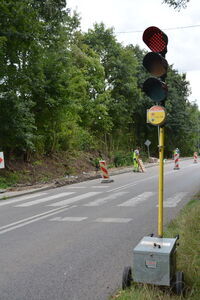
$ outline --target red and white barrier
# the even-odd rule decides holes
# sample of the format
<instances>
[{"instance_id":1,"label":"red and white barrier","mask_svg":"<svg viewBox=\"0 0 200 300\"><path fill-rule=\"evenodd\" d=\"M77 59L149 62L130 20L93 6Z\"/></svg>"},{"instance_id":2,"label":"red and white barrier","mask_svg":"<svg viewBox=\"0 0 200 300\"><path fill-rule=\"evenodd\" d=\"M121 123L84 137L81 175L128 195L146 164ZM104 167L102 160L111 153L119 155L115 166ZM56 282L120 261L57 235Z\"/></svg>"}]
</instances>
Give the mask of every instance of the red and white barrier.
<instances>
[{"instance_id":1,"label":"red and white barrier","mask_svg":"<svg viewBox=\"0 0 200 300\"><path fill-rule=\"evenodd\" d=\"M194 152L194 163L197 163L198 156L197 152Z\"/></svg>"},{"instance_id":2,"label":"red and white barrier","mask_svg":"<svg viewBox=\"0 0 200 300\"><path fill-rule=\"evenodd\" d=\"M174 164L175 162L174 170L179 170L180 169L179 164L179 153L175 153L174 156Z\"/></svg>"},{"instance_id":3,"label":"red and white barrier","mask_svg":"<svg viewBox=\"0 0 200 300\"><path fill-rule=\"evenodd\" d=\"M101 182L102 183L107 183L115 181L111 179L110 178L107 168L106 163L104 160L100 160L102 161L99 161L100 168L102 173L102 178L103 178Z\"/></svg>"}]
</instances>

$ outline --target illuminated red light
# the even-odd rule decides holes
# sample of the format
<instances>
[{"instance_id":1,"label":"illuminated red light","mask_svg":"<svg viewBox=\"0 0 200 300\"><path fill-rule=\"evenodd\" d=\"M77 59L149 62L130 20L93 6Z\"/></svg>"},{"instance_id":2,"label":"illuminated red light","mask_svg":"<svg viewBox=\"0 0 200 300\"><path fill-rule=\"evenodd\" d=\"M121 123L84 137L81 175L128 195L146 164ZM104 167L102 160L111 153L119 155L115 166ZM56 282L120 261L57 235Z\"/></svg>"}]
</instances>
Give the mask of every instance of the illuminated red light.
<instances>
[{"instance_id":1,"label":"illuminated red light","mask_svg":"<svg viewBox=\"0 0 200 300\"><path fill-rule=\"evenodd\" d=\"M143 34L143 40L146 45L154 52L161 52L166 49L168 43L168 39L167 35L158 28L154 26L151 26L146 29Z\"/></svg>"}]
</instances>

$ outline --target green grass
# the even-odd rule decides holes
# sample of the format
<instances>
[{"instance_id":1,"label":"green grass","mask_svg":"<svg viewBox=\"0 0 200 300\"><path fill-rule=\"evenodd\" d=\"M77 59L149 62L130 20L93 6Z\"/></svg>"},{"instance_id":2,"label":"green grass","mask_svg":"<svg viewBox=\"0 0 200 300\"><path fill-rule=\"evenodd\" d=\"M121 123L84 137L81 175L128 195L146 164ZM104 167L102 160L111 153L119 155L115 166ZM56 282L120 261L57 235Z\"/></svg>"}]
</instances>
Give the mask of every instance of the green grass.
<instances>
[{"instance_id":1,"label":"green grass","mask_svg":"<svg viewBox=\"0 0 200 300\"><path fill-rule=\"evenodd\" d=\"M180 213L178 217L173 221L169 224L165 232L164 237L173 237L178 234L180 235L179 245L177 251L177 270L183 271L184 273L186 285L186 293L185 297L181 296L177 296L172 293L168 287L162 290L158 287L154 287L150 285L145 285L133 283L130 289L124 291L120 290L112 299L123 300L149 300L160 299L164 300L179 299L200 300L200 194L198 194L190 201Z\"/></svg>"},{"instance_id":2,"label":"green grass","mask_svg":"<svg viewBox=\"0 0 200 300\"><path fill-rule=\"evenodd\" d=\"M15 185L13 184L17 183L20 177L20 174L16 172L11 172L13 173L7 173L6 176L0 176L0 189L5 189L9 187Z\"/></svg>"}]
</instances>

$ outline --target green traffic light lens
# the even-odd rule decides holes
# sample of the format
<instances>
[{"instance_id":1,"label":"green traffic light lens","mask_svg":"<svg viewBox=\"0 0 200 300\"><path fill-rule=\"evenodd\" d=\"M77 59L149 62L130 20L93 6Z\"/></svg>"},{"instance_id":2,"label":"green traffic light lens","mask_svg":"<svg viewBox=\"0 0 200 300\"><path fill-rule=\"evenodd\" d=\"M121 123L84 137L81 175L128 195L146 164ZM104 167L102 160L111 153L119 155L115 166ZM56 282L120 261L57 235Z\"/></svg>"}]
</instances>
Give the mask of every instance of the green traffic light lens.
<instances>
[{"instance_id":1,"label":"green traffic light lens","mask_svg":"<svg viewBox=\"0 0 200 300\"><path fill-rule=\"evenodd\" d=\"M143 85L143 90L146 94L149 97L154 101L159 103L160 102L166 99L167 95L167 85L163 82L156 78L153 78L153 77L146 80Z\"/></svg>"}]
</instances>

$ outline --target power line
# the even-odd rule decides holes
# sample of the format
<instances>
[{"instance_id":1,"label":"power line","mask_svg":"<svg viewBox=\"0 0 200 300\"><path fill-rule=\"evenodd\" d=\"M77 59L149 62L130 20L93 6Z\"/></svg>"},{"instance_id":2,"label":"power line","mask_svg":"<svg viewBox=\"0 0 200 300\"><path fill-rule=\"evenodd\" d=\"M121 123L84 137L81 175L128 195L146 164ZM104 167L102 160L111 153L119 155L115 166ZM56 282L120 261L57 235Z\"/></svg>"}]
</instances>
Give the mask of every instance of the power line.
<instances>
[{"instance_id":1,"label":"power line","mask_svg":"<svg viewBox=\"0 0 200 300\"><path fill-rule=\"evenodd\" d=\"M200 27L200 25L191 25L189 26L175 27L169 28L165 28L162 30L177 30L191 28ZM116 32L116 34L131 33L140 33L144 31L145 30L136 30L132 31L126 31Z\"/></svg>"}]
</instances>

